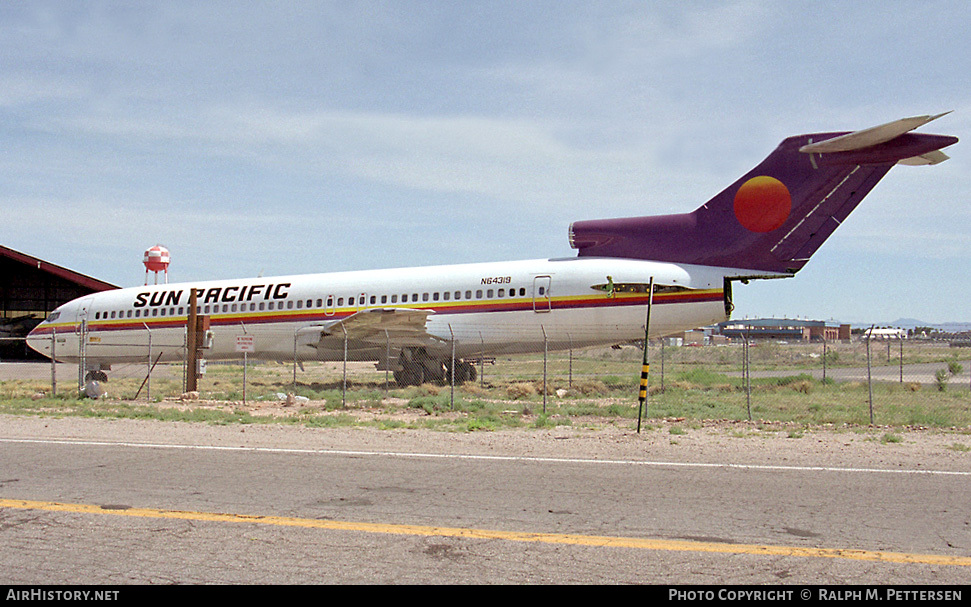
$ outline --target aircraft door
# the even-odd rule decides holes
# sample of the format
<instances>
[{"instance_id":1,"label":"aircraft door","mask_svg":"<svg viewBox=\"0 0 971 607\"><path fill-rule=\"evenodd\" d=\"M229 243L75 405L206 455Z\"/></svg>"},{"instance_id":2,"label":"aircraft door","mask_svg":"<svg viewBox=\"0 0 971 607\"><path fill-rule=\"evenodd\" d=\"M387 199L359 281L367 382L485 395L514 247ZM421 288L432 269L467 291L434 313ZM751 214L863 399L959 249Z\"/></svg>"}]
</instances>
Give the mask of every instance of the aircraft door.
<instances>
[{"instance_id":1,"label":"aircraft door","mask_svg":"<svg viewBox=\"0 0 971 607\"><path fill-rule=\"evenodd\" d=\"M540 313L547 313L551 311L551 298L550 294L551 282L551 276L535 276L533 284L533 307L535 312Z\"/></svg>"}]
</instances>

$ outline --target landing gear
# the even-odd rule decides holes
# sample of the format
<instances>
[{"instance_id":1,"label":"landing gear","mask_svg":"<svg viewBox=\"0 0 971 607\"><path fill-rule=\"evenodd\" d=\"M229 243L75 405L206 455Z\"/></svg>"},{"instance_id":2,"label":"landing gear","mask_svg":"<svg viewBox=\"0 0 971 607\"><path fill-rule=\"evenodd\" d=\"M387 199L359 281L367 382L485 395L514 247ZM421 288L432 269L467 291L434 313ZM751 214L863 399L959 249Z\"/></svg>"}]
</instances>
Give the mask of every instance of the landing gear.
<instances>
[{"instance_id":1,"label":"landing gear","mask_svg":"<svg viewBox=\"0 0 971 607\"><path fill-rule=\"evenodd\" d=\"M87 371L84 377L84 382L87 383L92 381L101 382L108 382L108 377L106 371L100 370L91 370Z\"/></svg>"},{"instance_id":2,"label":"landing gear","mask_svg":"<svg viewBox=\"0 0 971 607\"><path fill-rule=\"evenodd\" d=\"M475 367L470 363L459 360L455 362L455 371L454 384L462 384L468 382L474 382L477 377L477 372ZM451 375L448 369L448 364L446 364L446 383L451 383Z\"/></svg>"},{"instance_id":3,"label":"landing gear","mask_svg":"<svg viewBox=\"0 0 971 607\"><path fill-rule=\"evenodd\" d=\"M398 360L398 367L394 372L395 380L399 386L409 386L427 383L449 384L451 380L451 375L448 368L451 362L432 357L424 348L406 348L401 351ZM475 368L472 364L460 360L456 361L455 383L459 384L469 381L474 381L477 375Z\"/></svg>"}]
</instances>

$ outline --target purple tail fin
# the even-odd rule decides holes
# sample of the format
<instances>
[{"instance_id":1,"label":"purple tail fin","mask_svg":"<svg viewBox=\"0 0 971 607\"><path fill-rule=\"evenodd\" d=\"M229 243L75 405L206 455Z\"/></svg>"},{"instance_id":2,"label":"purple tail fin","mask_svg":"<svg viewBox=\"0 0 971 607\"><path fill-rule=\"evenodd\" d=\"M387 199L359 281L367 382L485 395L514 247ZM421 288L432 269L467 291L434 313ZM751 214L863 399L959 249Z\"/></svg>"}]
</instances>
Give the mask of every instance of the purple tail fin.
<instances>
[{"instance_id":1,"label":"purple tail fin","mask_svg":"<svg viewBox=\"0 0 971 607\"><path fill-rule=\"evenodd\" d=\"M619 257L718 266L759 272L793 274L803 267L814 252L895 164L935 164L948 158L939 149L957 143L956 137L909 133L913 129L940 116L918 116L851 133L815 133L787 138L759 165L692 213L576 222L570 226L571 245L579 250L579 256Z\"/></svg>"}]
</instances>

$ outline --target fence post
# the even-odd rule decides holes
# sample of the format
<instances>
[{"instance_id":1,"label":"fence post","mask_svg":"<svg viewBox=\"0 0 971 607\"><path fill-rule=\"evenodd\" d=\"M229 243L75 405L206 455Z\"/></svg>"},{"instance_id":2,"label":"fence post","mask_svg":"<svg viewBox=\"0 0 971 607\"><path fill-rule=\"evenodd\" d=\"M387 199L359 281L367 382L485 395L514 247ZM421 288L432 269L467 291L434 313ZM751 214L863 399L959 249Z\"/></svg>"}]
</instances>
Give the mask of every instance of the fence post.
<instances>
[{"instance_id":1,"label":"fence post","mask_svg":"<svg viewBox=\"0 0 971 607\"><path fill-rule=\"evenodd\" d=\"M184 395L187 391L188 375L188 361L189 351L188 328L188 320L186 326L184 329L184 344L183 367L183 379L182 392Z\"/></svg>"},{"instance_id":2,"label":"fence post","mask_svg":"<svg viewBox=\"0 0 971 607\"><path fill-rule=\"evenodd\" d=\"M751 406L751 392L750 359L749 336L747 330L743 335L743 346L744 350L743 357L743 364L744 370L743 374L746 382L746 392L747 412L748 420L752 421Z\"/></svg>"},{"instance_id":3,"label":"fence post","mask_svg":"<svg viewBox=\"0 0 971 607\"><path fill-rule=\"evenodd\" d=\"M148 332L148 346L147 369L147 374L146 397L148 402L151 403L151 384L152 362L152 332L146 323L143 324Z\"/></svg>"},{"instance_id":4,"label":"fence post","mask_svg":"<svg viewBox=\"0 0 971 607\"><path fill-rule=\"evenodd\" d=\"M873 325L872 325L866 336L867 373L868 379L869 407L870 425L872 426L874 422L873 407L872 385L871 362L871 351L870 342L872 335Z\"/></svg>"},{"instance_id":5,"label":"fence post","mask_svg":"<svg viewBox=\"0 0 971 607\"><path fill-rule=\"evenodd\" d=\"M572 335L568 332L569 346L569 365L568 388L572 390L572 380L573 358L573 348Z\"/></svg>"},{"instance_id":6,"label":"fence post","mask_svg":"<svg viewBox=\"0 0 971 607\"><path fill-rule=\"evenodd\" d=\"M85 341L87 337L87 323L86 319L82 319L78 328L79 334L78 361L78 391L83 393L84 389L85 348Z\"/></svg>"},{"instance_id":7,"label":"fence post","mask_svg":"<svg viewBox=\"0 0 971 607\"><path fill-rule=\"evenodd\" d=\"M244 349L243 364L243 377L242 398L242 402L245 407L245 403L246 405L247 377L248 358L248 354ZM240 321L241 328L245 336L247 333L244 322Z\"/></svg>"},{"instance_id":8,"label":"fence post","mask_svg":"<svg viewBox=\"0 0 971 607\"><path fill-rule=\"evenodd\" d=\"M660 370L660 392L663 393L665 392L665 339L664 337L661 338L660 357L661 361L660 362L661 367Z\"/></svg>"},{"instance_id":9,"label":"fence post","mask_svg":"<svg viewBox=\"0 0 971 607\"><path fill-rule=\"evenodd\" d=\"M827 374L827 342L824 331L823 342L823 353L822 357L823 369L822 380L825 385Z\"/></svg>"},{"instance_id":10,"label":"fence post","mask_svg":"<svg viewBox=\"0 0 971 607\"><path fill-rule=\"evenodd\" d=\"M903 361L903 341L902 337L899 341L899 359L900 379L900 383L903 384L903 370L904 366Z\"/></svg>"},{"instance_id":11,"label":"fence post","mask_svg":"<svg viewBox=\"0 0 971 607\"><path fill-rule=\"evenodd\" d=\"M484 388L484 353L485 355L484 340L481 331L479 331L480 339L480 354L479 358L480 362L480 369L479 373L480 379L480 387Z\"/></svg>"},{"instance_id":12,"label":"fence post","mask_svg":"<svg viewBox=\"0 0 971 607\"><path fill-rule=\"evenodd\" d=\"M342 387L342 408L346 408L347 369L348 337L346 327L342 321L341 326L344 336L343 353Z\"/></svg>"},{"instance_id":13,"label":"fence post","mask_svg":"<svg viewBox=\"0 0 971 607\"><path fill-rule=\"evenodd\" d=\"M449 376L450 392L450 410L454 410L454 398L455 376L455 344L454 333L449 322L448 326L450 334L451 348L451 361L448 372Z\"/></svg>"},{"instance_id":14,"label":"fence post","mask_svg":"<svg viewBox=\"0 0 971 607\"><path fill-rule=\"evenodd\" d=\"M544 336L544 348L543 371L543 410L544 416L547 412L547 368L548 346L548 339L544 324L541 326Z\"/></svg>"},{"instance_id":15,"label":"fence post","mask_svg":"<svg viewBox=\"0 0 971 607\"><path fill-rule=\"evenodd\" d=\"M51 362L51 374L52 396L56 397L57 390L56 381L56 328L52 327Z\"/></svg>"}]
</instances>

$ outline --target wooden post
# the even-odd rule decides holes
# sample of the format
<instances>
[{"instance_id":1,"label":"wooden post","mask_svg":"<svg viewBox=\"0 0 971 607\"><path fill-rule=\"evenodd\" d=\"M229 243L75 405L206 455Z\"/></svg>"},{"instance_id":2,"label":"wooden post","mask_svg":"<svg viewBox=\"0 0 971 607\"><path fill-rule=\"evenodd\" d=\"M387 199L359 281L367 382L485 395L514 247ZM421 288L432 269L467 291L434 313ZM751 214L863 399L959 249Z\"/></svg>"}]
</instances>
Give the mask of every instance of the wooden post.
<instances>
[{"instance_id":1,"label":"wooden post","mask_svg":"<svg viewBox=\"0 0 971 607\"><path fill-rule=\"evenodd\" d=\"M197 298L196 289L190 289L189 307L189 311L187 319L187 338L186 342L187 352L186 392L192 392L197 391L198 387L198 347L199 345L197 337L198 327Z\"/></svg>"}]
</instances>

